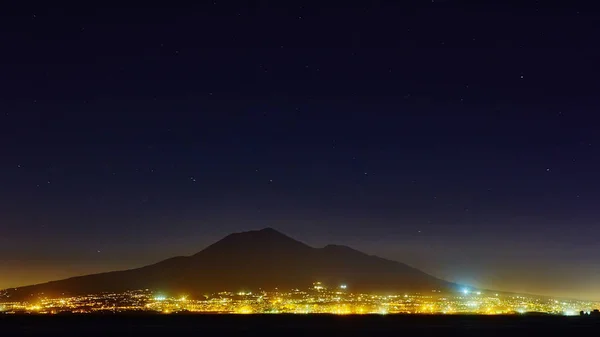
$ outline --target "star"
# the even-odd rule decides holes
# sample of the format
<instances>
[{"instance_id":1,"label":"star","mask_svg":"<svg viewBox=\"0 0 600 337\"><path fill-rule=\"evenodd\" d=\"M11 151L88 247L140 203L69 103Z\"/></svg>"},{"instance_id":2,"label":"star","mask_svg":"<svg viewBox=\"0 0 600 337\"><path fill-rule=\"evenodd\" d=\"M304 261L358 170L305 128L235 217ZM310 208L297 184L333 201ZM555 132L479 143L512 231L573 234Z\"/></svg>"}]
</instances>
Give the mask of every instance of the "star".
<instances>
[{"instance_id":1,"label":"star","mask_svg":"<svg viewBox=\"0 0 600 337\"><path fill-rule=\"evenodd\" d=\"M549 172L552 170L549 168L547 168L546 171Z\"/></svg>"}]
</instances>

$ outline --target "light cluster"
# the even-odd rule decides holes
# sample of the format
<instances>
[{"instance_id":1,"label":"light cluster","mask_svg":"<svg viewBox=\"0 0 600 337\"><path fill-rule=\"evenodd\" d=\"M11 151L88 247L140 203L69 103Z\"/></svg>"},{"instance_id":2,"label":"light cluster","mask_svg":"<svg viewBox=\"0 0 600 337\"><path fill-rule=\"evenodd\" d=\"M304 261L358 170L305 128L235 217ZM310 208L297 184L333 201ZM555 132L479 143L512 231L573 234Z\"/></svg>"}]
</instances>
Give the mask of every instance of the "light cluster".
<instances>
[{"instance_id":1,"label":"light cluster","mask_svg":"<svg viewBox=\"0 0 600 337\"><path fill-rule=\"evenodd\" d=\"M293 314L488 314L509 314L542 313L561 315L577 315L581 312L589 312L596 308L600 307L600 303L587 301L567 300L511 294L503 294L481 291L459 290L452 292L433 290L429 293L421 293L386 295L365 294L352 292L350 286L343 284L330 289L318 281L306 290L294 289L289 291L221 292L195 299L187 296L170 296L146 289L116 294L112 293L53 299L47 298L32 303L10 302L0 303L0 311L6 313L40 313L55 314L63 312L79 313L140 311L145 312L178 313L188 312L201 313L238 314L286 313Z\"/></svg>"}]
</instances>

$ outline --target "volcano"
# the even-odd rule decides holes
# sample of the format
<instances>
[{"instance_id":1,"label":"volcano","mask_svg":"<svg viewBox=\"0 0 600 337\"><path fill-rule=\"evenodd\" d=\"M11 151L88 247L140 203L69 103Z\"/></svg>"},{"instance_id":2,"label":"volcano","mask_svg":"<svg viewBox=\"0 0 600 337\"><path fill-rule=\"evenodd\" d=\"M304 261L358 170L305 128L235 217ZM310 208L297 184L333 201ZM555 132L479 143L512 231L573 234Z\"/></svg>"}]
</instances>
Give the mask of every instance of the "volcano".
<instances>
[{"instance_id":1,"label":"volcano","mask_svg":"<svg viewBox=\"0 0 600 337\"><path fill-rule=\"evenodd\" d=\"M143 289L149 289L165 293L198 295L223 291L290 289L305 289L318 281L328 285L346 284L352 291L370 293L428 292L434 290L456 290L458 285L435 277L402 263L366 254L346 246L330 245L320 248L314 248L270 228L231 234L194 255L175 257L140 268L82 276L5 290L12 300L23 300L40 297L57 297Z\"/></svg>"}]
</instances>

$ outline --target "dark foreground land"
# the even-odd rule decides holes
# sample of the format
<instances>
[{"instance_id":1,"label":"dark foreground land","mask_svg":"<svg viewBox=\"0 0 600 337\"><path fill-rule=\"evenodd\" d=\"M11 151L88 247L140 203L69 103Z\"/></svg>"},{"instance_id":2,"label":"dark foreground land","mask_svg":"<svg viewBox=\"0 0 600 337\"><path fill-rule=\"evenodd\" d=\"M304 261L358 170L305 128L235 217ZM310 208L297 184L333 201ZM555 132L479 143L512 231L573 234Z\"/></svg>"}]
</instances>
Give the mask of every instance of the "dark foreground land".
<instances>
[{"instance_id":1,"label":"dark foreground land","mask_svg":"<svg viewBox=\"0 0 600 337\"><path fill-rule=\"evenodd\" d=\"M374 316L258 315L114 315L28 316L0 315L0 336L168 336L274 336L281 335L286 337L301 336L460 336L598 336L600 332L600 319L591 317L527 316L413 316L396 315Z\"/></svg>"}]
</instances>

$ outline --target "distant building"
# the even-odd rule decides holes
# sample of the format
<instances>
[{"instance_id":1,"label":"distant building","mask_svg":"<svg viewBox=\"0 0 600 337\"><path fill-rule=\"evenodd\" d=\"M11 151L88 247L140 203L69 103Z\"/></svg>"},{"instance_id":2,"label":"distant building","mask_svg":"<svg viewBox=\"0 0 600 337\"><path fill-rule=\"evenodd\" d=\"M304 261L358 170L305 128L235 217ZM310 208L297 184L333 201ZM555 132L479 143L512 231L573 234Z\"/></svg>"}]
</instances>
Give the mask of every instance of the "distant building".
<instances>
[{"instance_id":1,"label":"distant building","mask_svg":"<svg viewBox=\"0 0 600 337\"><path fill-rule=\"evenodd\" d=\"M600 311L599 309L595 309L589 312L581 311L580 312L580 316L587 316L600 317Z\"/></svg>"}]
</instances>

